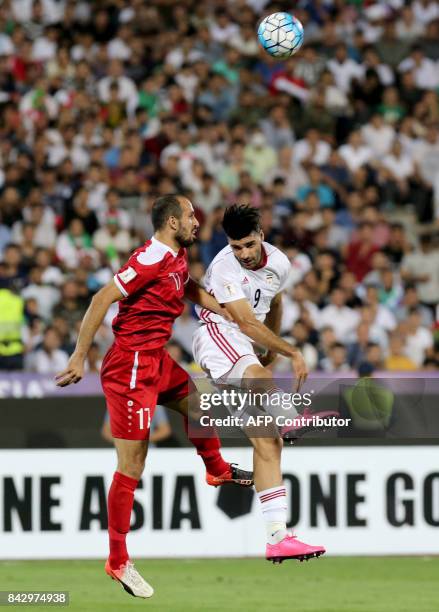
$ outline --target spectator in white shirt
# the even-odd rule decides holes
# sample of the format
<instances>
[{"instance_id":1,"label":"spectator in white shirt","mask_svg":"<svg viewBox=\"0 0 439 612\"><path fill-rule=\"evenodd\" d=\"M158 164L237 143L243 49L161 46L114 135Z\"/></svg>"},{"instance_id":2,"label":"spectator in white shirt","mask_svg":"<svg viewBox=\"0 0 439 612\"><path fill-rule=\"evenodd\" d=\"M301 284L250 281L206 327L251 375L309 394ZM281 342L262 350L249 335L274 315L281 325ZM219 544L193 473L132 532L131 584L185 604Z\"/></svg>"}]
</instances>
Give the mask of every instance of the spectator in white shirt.
<instances>
[{"instance_id":1,"label":"spectator in white shirt","mask_svg":"<svg viewBox=\"0 0 439 612\"><path fill-rule=\"evenodd\" d=\"M260 122L260 126L264 134L269 145L278 150L284 147L291 147L294 143L295 138L294 133L287 115L285 107L281 105L276 105L270 110L268 118L264 119Z\"/></svg>"},{"instance_id":2,"label":"spectator in white shirt","mask_svg":"<svg viewBox=\"0 0 439 612\"><path fill-rule=\"evenodd\" d=\"M397 324L395 316L389 308L379 303L379 287L376 285L369 285L366 289L365 303L372 309L372 313L374 317L374 324L388 332L393 331Z\"/></svg>"},{"instance_id":3,"label":"spectator in white shirt","mask_svg":"<svg viewBox=\"0 0 439 612\"><path fill-rule=\"evenodd\" d=\"M210 213L216 208L221 205L221 198L222 200L221 190L211 174L204 172L202 176L201 185L199 189L194 189L195 198L195 202L198 208L201 208L206 213Z\"/></svg>"},{"instance_id":4,"label":"spectator in white shirt","mask_svg":"<svg viewBox=\"0 0 439 612\"><path fill-rule=\"evenodd\" d=\"M319 84L324 94L325 108L331 112L333 116L343 115L349 112L349 98L347 92L344 92L336 86L333 73L328 70L325 70L320 77Z\"/></svg>"},{"instance_id":5,"label":"spectator in white shirt","mask_svg":"<svg viewBox=\"0 0 439 612\"><path fill-rule=\"evenodd\" d=\"M339 154L344 160L350 171L354 172L368 163L373 158L373 153L370 147L366 146L363 142L362 136L360 130L354 130L349 136L348 144L342 145L339 149Z\"/></svg>"},{"instance_id":6,"label":"spectator in white shirt","mask_svg":"<svg viewBox=\"0 0 439 612\"><path fill-rule=\"evenodd\" d=\"M320 314L316 304L310 301L306 285L298 280L288 293L284 291L282 303L283 307L282 314L281 333L285 333L290 330L292 326L301 316L303 311L307 311L315 327L318 327ZM310 260L308 259L308 266L305 270L309 270L311 266ZM304 257L308 258L308 255L303 254ZM292 266L295 264L293 258ZM294 271L292 268L292 273L294 276ZM298 257L302 256L299 252Z\"/></svg>"},{"instance_id":7,"label":"spectator in white shirt","mask_svg":"<svg viewBox=\"0 0 439 612\"><path fill-rule=\"evenodd\" d=\"M439 300L439 250L433 248L431 236L427 235L423 235L420 239L420 248L406 255L402 261L401 266L401 276L405 282L415 283L417 289L420 301L425 305L432 307L436 307Z\"/></svg>"},{"instance_id":8,"label":"spectator in white shirt","mask_svg":"<svg viewBox=\"0 0 439 612\"><path fill-rule=\"evenodd\" d=\"M187 36L183 38L181 46L173 49L168 53L165 59L165 63L170 65L176 72L185 64L191 64L202 59L203 55L201 52L194 48L194 38L191 36Z\"/></svg>"},{"instance_id":9,"label":"spectator in white shirt","mask_svg":"<svg viewBox=\"0 0 439 612\"><path fill-rule=\"evenodd\" d=\"M345 346L340 342L335 342L330 346L327 357L323 358L320 363L320 366L323 371L330 372L345 372L351 369L347 361L347 350Z\"/></svg>"},{"instance_id":10,"label":"spectator in white shirt","mask_svg":"<svg viewBox=\"0 0 439 612\"><path fill-rule=\"evenodd\" d=\"M132 245L132 241L129 233L126 229L120 228L117 216L110 216L107 217L105 226L98 229L93 236L93 246L99 251L106 254L109 260L116 259L118 254L127 255L131 251Z\"/></svg>"},{"instance_id":11,"label":"spectator in white shirt","mask_svg":"<svg viewBox=\"0 0 439 612\"><path fill-rule=\"evenodd\" d=\"M380 58L375 48L371 46L364 49L363 56L364 60L361 66L364 75L368 69L374 70L378 76L379 80L383 86L389 86L393 84L395 80L393 70L386 64L382 63Z\"/></svg>"},{"instance_id":12,"label":"spectator in white shirt","mask_svg":"<svg viewBox=\"0 0 439 612\"><path fill-rule=\"evenodd\" d=\"M52 263L54 259L52 252L49 248L39 248L35 254L35 263L42 271L42 281L44 284L56 287L60 287L64 282L64 276L60 268Z\"/></svg>"},{"instance_id":13,"label":"spectator in white shirt","mask_svg":"<svg viewBox=\"0 0 439 612\"><path fill-rule=\"evenodd\" d=\"M132 224L130 215L126 210L121 207L121 199L117 190L113 188L110 188L107 193L105 199L104 206L97 214L100 225L104 225L108 217L117 218L119 227L123 229L129 230Z\"/></svg>"},{"instance_id":14,"label":"spectator in white shirt","mask_svg":"<svg viewBox=\"0 0 439 612\"><path fill-rule=\"evenodd\" d=\"M212 40L221 44L227 44L229 40L235 37L239 30L237 24L232 22L226 10L222 8L218 8L215 16L215 20L210 29L210 33Z\"/></svg>"},{"instance_id":15,"label":"spectator in white shirt","mask_svg":"<svg viewBox=\"0 0 439 612\"><path fill-rule=\"evenodd\" d=\"M409 57L405 59L400 63L398 68L400 72L404 72L408 70L413 70L416 84L420 89L434 89L438 86L439 80L437 68L435 62L425 56L421 46L414 46Z\"/></svg>"},{"instance_id":16,"label":"spectator in white shirt","mask_svg":"<svg viewBox=\"0 0 439 612\"><path fill-rule=\"evenodd\" d=\"M325 141L320 138L320 134L318 130L314 128L307 131L304 139L297 141L294 147L294 159L298 164L312 163L319 166L324 164L328 161L331 151L330 145Z\"/></svg>"},{"instance_id":17,"label":"spectator in white shirt","mask_svg":"<svg viewBox=\"0 0 439 612\"><path fill-rule=\"evenodd\" d=\"M287 192L294 195L298 190L298 189L308 183L308 177L300 163L293 161L293 149L289 147L284 147L278 151L278 163L267 175L265 179L265 186L269 188L272 186L273 181L277 178L283 178L285 181L285 187Z\"/></svg>"},{"instance_id":18,"label":"spectator in white shirt","mask_svg":"<svg viewBox=\"0 0 439 612\"><path fill-rule=\"evenodd\" d=\"M30 353L27 358L27 370L43 374L53 375L62 370L66 367L69 359L67 352L61 349L61 338L58 331L55 328L51 327L45 331L43 341L42 347Z\"/></svg>"},{"instance_id":19,"label":"spectator in white shirt","mask_svg":"<svg viewBox=\"0 0 439 612\"><path fill-rule=\"evenodd\" d=\"M391 179L403 188L407 188L407 182L413 175L415 171L415 165L412 158L407 154L403 152L402 146L399 141L395 141L390 152L382 158L382 165L388 172Z\"/></svg>"},{"instance_id":20,"label":"spectator in white shirt","mask_svg":"<svg viewBox=\"0 0 439 612\"><path fill-rule=\"evenodd\" d=\"M342 43L337 46L334 59L329 60L327 65L329 69L333 74L337 85L343 92L347 93L350 89L352 80L357 79L361 79L363 75L363 69L358 63L348 57L346 44Z\"/></svg>"},{"instance_id":21,"label":"spectator in white shirt","mask_svg":"<svg viewBox=\"0 0 439 612\"><path fill-rule=\"evenodd\" d=\"M415 309L409 314L407 321L407 334L405 346L405 354L419 367L421 367L426 357L429 353L433 346L433 337L432 333L428 328L422 327L422 317L419 311Z\"/></svg>"},{"instance_id":22,"label":"spectator in white shirt","mask_svg":"<svg viewBox=\"0 0 439 612\"><path fill-rule=\"evenodd\" d=\"M411 42L415 39L421 37L424 32L424 23L417 18L412 7L408 5L403 7L402 9L400 18L396 21L396 32L399 39L405 40Z\"/></svg>"},{"instance_id":23,"label":"spectator in white shirt","mask_svg":"<svg viewBox=\"0 0 439 612\"><path fill-rule=\"evenodd\" d=\"M260 49L253 28L251 24L243 24L240 29L229 39L228 44L239 52L243 57L254 57L258 55Z\"/></svg>"},{"instance_id":24,"label":"spectator in white shirt","mask_svg":"<svg viewBox=\"0 0 439 612\"><path fill-rule=\"evenodd\" d=\"M338 287L333 289L330 295L330 304L321 310L319 317L319 328L326 327L332 327L335 333L337 340L343 342L356 328L360 319L358 312L353 309L346 306L346 295L343 289Z\"/></svg>"},{"instance_id":25,"label":"spectator in white shirt","mask_svg":"<svg viewBox=\"0 0 439 612\"><path fill-rule=\"evenodd\" d=\"M114 59L109 63L108 76L101 79L98 83L98 94L101 101L106 102L110 101L110 93L112 84L117 83L118 89L118 99L126 104L127 112L132 115L137 107L138 98L138 94L136 86L133 80L123 74L124 71L122 61Z\"/></svg>"},{"instance_id":26,"label":"spectator in white shirt","mask_svg":"<svg viewBox=\"0 0 439 612\"><path fill-rule=\"evenodd\" d=\"M109 59L115 59L123 61L129 60L132 54L132 50L129 44L132 38L132 30L128 25L124 25L119 28L116 37L109 42L107 46L107 54Z\"/></svg>"},{"instance_id":27,"label":"spectator in white shirt","mask_svg":"<svg viewBox=\"0 0 439 612\"><path fill-rule=\"evenodd\" d=\"M385 122L381 114L375 113L367 124L362 127L361 132L364 143L371 149L376 158L381 158L387 154L390 150L395 137L395 129L390 125L385 123Z\"/></svg>"},{"instance_id":28,"label":"spectator in white shirt","mask_svg":"<svg viewBox=\"0 0 439 612\"><path fill-rule=\"evenodd\" d=\"M37 37L32 46L32 59L37 62L47 62L54 59L56 57L58 45L57 42L58 35L57 31L53 26L45 29L44 35Z\"/></svg>"},{"instance_id":29,"label":"spectator in white shirt","mask_svg":"<svg viewBox=\"0 0 439 612\"><path fill-rule=\"evenodd\" d=\"M52 315L53 306L58 303L60 296L59 290L51 286L44 283L43 278L43 271L41 268L35 266L31 270L29 278L31 283L20 293L25 300L32 298L36 300L38 308L37 315L46 321L49 321Z\"/></svg>"},{"instance_id":30,"label":"spectator in white shirt","mask_svg":"<svg viewBox=\"0 0 439 612\"><path fill-rule=\"evenodd\" d=\"M439 6L437 0L416 0L413 4L413 9L415 17L417 21L423 24L427 24L432 21L439 18Z\"/></svg>"},{"instance_id":31,"label":"spectator in white shirt","mask_svg":"<svg viewBox=\"0 0 439 612\"><path fill-rule=\"evenodd\" d=\"M304 358L306 364L309 370L315 370L318 362L318 353L316 349L309 341L309 329L304 320L298 319L293 325L291 329L291 335L284 338L300 350ZM287 372L291 372L291 360L283 356L279 355L275 363L274 367L276 371Z\"/></svg>"}]
</instances>

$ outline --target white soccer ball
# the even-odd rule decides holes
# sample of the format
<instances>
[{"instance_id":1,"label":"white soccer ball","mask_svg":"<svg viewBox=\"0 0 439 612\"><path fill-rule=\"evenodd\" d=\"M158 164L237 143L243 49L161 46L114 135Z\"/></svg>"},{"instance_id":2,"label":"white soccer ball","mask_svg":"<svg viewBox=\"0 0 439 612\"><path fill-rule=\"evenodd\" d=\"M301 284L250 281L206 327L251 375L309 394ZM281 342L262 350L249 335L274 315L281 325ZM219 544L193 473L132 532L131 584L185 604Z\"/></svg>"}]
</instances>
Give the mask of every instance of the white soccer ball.
<instances>
[{"instance_id":1,"label":"white soccer ball","mask_svg":"<svg viewBox=\"0 0 439 612\"><path fill-rule=\"evenodd\" d=\"M263 48L271 55L277 58L288 58L298 51L302 44L304 35L302 23L291 14L284 12L276 12L264 18L259 25L258 30L258 39Z\"/></svg>"}]
</instances>

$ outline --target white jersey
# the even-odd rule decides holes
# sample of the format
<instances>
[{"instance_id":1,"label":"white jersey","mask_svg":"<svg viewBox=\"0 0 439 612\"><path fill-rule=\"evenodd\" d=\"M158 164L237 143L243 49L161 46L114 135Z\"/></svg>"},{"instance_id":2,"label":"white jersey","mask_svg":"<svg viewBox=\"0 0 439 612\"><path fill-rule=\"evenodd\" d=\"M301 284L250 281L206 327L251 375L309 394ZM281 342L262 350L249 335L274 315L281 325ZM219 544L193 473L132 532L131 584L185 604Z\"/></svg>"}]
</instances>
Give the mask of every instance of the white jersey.
<instances>
[{"instance_id":1,"label":"white jersey","mask_svg":"<svg viewBox=\"0 0 439 612\"><path fill-rule=\"evenodd\" d=\"M263 259L259 267L253 271L242 267L236 258L230 246L223 248L212 261L206 273L204 284L207 291L213 295L221 305L226 303L246 298L251 305L258 320L263 322L270 309L270 304L275 295L284 289L291 267L289 259L277 248L263 241ZM220 323L224 325L238 329L238 325L208 310L197 306L196 311L202 322Z\"/></svg>"}]
</instances>

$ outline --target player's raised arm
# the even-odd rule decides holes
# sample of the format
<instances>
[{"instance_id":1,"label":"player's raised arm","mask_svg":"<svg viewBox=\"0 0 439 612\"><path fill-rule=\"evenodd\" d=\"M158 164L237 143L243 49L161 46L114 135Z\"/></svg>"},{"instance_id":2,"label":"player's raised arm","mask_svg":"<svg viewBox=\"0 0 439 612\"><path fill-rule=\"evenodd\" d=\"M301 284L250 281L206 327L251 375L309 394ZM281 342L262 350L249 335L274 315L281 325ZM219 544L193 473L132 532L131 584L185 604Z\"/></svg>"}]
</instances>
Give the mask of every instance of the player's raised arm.
<instances>
[{"instance_id":1,"label":"player's raised arm","mask_svg":"<svg viewBox=\"0 0 439 612\"><path fill-rule=\"evenodd\" d=\"M263 323L257 319L249 302L245 298L224 303L225 308L239 327L240 331L258 344L266 348L270 351L281 354L291 359L297 382L297 390L304 383L308 375L308 369L301 353L298 349L278 336Z\"/></svg>"},{"instance_id":2,"label":"player's raised arm","mask_svg":"<svg viewBox=\"0 0 439 612\"><path fill-rule=\"evenodd\" d=\"M83 376L84 370L84 363L94 337L97 331L102 323L110 305L114 302L123 298L124 296L113 280L112 280L94 295L82 321L75 349L70 358L66 369L56 375L57 386L63 387L80 381Z\"/></svg>"}]
</instances>

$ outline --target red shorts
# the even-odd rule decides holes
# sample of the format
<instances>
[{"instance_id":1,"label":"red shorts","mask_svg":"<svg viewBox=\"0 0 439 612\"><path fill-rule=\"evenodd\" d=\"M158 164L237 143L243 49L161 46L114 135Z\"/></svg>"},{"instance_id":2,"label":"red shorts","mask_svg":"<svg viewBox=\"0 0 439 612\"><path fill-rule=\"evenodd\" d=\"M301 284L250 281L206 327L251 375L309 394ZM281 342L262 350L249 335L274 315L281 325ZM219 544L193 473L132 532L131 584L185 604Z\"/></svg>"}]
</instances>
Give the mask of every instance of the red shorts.
<instances>
[{"instance_id":1,"label":"red shorts","mask_svg":"<svg viewBox=\"0 0 439 612\"><path fill-rule=\"evenodd\" d=\"M148 439L150 426L157 404L166 404L171 401L183 398L195 390L194 384L185 370L178 365L164 348L156 349L149 351L124 351L114 343L105 356L101 370L101 380L110 417L111 430L113 437L132 440L139 440Z\"/></svg>"}]
</instances>

